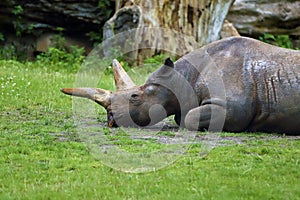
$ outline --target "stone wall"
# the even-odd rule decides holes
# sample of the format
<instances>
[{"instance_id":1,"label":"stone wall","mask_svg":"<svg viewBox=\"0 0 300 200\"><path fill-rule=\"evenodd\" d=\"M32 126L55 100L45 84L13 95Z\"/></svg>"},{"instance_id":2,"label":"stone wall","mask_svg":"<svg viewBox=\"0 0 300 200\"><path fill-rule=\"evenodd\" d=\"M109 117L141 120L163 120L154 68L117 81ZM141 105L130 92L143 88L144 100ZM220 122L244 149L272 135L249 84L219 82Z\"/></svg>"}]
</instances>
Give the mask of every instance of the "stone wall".
<instances>
[{"instance_id":1,"label":"stone wall","mask_svg":"<svg viewBox=\"0 0 300 200\"><path fill-rule=\"evenodd\" d=\"M227 19L234 24L240 34L249 36L256 37L264 33L270 33L276 35L285 34L295 36L300 36L300 0L291 0L287 1L277 0L235 0L235 1L228 14Z\"/></svg>"},{"instance_id":2,"label":"stone wall","mask_svg":"<svg viewBox=\"0 0 300 200\"><path fill-rule=\"evenodd\" d=\"M113 13L115 5L114 1L108 0L41 0L37 1L25 0L2 0L0 3L0 32L3 37L4 35L4 41L0 41L0 45L14 45L17 51L23 52L28 56L32 56L34 52L41 43L46 43L52 35L58 33L66 37L66 41L75 44L89 48L93 48L92 34L94 33L98 34L98 40L102 35L102 29L108 18L110 18Z\"/></svg>"}]
</instances>

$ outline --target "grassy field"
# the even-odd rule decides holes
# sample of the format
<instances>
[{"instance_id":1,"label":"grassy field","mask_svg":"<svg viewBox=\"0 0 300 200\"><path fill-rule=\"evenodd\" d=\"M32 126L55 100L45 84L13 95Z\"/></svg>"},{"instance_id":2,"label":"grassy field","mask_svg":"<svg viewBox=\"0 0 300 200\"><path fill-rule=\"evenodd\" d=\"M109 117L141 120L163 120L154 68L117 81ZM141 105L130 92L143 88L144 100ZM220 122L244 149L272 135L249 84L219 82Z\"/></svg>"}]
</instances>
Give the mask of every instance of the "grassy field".
<instances>
[{"instance_id":1,"label":"grassy field","mask_svg":"<svg viewBox=\"0 0 300 200\"><path fill-rule=\"evenodd\" d=\"M145 199L300 199L300 140L296 138L291 138L281 135L249 134L251 135L226 133L221 134L221 138L242 138L240 142L215 147L205 156L201 156L201 145L192 144L187 151L175 163L155 172L143 173L125 173L110 168L92 156L87 147L78 136L78 126L73 117L71 97L63 95L59 90L63 87L72 87L77 74L73 71L45 68L41 64L28 62L24 64L13 61L0 61L0 81L1 87L0 116L0 199ZM160 148L161 144L156 144L154 140L143 148ZM105 122L105 116L90 120L100 124ZM126 149L134 148L135 143L127 143ZM166 136L172 137L172 133L167 133ZM105 114L100 109L99 114ZM92 101L90 105L94 105Z\"/></svg>"}]
</instances>

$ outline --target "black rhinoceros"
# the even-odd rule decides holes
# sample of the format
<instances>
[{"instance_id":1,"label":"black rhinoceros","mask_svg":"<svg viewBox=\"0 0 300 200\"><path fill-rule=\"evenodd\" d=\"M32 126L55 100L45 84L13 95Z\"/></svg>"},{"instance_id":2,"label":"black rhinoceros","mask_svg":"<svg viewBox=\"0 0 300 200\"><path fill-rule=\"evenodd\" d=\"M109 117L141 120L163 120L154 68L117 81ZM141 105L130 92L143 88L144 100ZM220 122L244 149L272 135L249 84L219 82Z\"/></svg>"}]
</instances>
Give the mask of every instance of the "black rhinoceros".
<instances>
[{"instance_id":1,"label":"black rhinoceros","mask_svg":"<svg viewBox=\"0 0 300 200\"><path fill-rule=\"evenodd\" d=\"M184 56L174 63L170 59L166 59L164 65L154 72L142 86L136 86L116 60L113 61L114 73L117 91L113 92L97 88L66 88L61 90L66 94L88 98L98 103L107 110L108 126L143 126L152 125L171 115L175 115L176 124L191 130L204 130L237 132L248 131L273 132L291 134L300 134L300 51L285 49L270 45L257 40L244 37L232 37L211 43Z\"/></svg>"}]
</instances>

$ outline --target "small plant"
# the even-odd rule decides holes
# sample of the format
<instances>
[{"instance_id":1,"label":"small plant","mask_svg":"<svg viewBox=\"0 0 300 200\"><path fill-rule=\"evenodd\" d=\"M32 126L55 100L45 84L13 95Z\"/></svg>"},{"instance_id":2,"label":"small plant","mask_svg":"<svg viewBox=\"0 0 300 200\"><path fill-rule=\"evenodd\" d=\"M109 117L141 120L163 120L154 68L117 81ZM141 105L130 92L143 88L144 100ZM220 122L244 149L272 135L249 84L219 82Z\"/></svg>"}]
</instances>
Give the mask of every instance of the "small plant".
<instances>
[{"instance_id":1,"label":"small plant","mask_svg":"<svg viewBox=\"0 0 300 200\"><path fill-rule=\"evenodd\" d=\"M34 30L35 25L33 24L29 24L27 28L26 29L27 34L28 33L32 33L33 28Z\"/></svg>"},{"instance_id":2,"label":"small plant","mask_svg":"<svg viewBox=\"0 0 300 200\"><path fill-rule=\"evenodd\" d=\"M146 58L144 61L144 66L142 67L145 71L146 69L145 73L149 74L156 70L159 67L163 64L165 59L169 57L168 55L164 54L160 54L156 55L152 57ZM173 61L176 59L172 58Z\"/></svg>"},{"instance_id":3,"label":"small plant","mask_svg":"<svg viewBox=\"0 0 300 200\"><path fill-rule=\"evenodd\" d=\"M106 19L107 18L110 16L112 11L110 10L112 9L107 9L110 5L111 3L110 2L112 1L108 0L101 0L99 1L98 2L98 6L100 9L104 9L106 10L105 15Z\"/></svg>"},{"instance_id":4,"label":"small plant","mask_svg":"<svg viewBox=\"0 0 300 200\"><path fill-rule=\"evenodd\" d=\"M276 35L276 36L272 34L266 33L264 33L264 35L260 37L259 36L259 41L260 40L267 43L276 45L280 47L291 49L292 49L292 42L289 36L290 35Z\"/></svg>"},{"instance_id":5,"label":"small plant","mask_svg":"<svg viewBox=\"0 0 300 200\"><path fill-rule=\"evenodd\" d=\"M27 24L23 22L22 21L22 15L24 11L21 5L16 5L11 12L12 12L13 15L15 15L16 19L13 21L12 22L14 28L16 32L16 36L20 37L24 32L28 33L32 33L33 28L34 30L35 25L33 24Z\"/></svg>"},{"instance_id":6,"label":"small plant","mask_svg":"<svg viewBox=\"0 0 300 200\"><path fill-rule=\"evenodd\" d=\"M59 32L49 39L51 40L51 46L60 50L64 51L68 51L65 38L64 39L63 34L64 28L60 27L58 27L55 29Z\"/></svg>"},{"instance_id":7,"label":"small plant","mask_svg":"<svg viewBox=\"0 0 300 200\"><path fill-rule=\"evenodd\" d=\"M111 16L112 12L112 10L111 9L107 9L111 7L111 1L109 0L102 0L98 1L98 9L103 10L105 10L103 18L107 19ZM103 40L102 28L100 31L95 32L93 31L89 32L89 35L90 39L94 44L94 46L96 46L102 42Z\"/></svg>"},{"instance_id":8,"label":"small plant","mask_svg":"<svg viewBox=\"0 0 300 200\"><path fill-rule=\"evenodd\" d=\"M15 15L19 15L23 13L23 9L21 5L16 5L12 11L13 14Z\"/></svg>"},{"instance_id":9,"label":"small plant","mask_svg":"<svg viewBox=\"0 0 300 200\"><path fill-rule=\"evenodd\" d=\"M37 56L37 61L39 65L49 67L55 70L66 70L72 72L76 72L79 68L84 59L83 52L84 54L84 49L73 46L70 47L71 52L69 53L63 50L57 48L51 47L50 47L48 51L42 54Z\"/></svg>"},{"instance_id":10,"label":"small plant","mask_svg":"<svg viewBox=\"0 0 300 200\"><path fill-rule=\"evenodd\" d=\"M94 46L96 46L102 42L103 38L101 33L97 32L94 32L93 31L89 32L90 41L91 40L94 44Z\"/></svg>"},{"instance_id":11,"label":"small plant","mask_svg":"<svg viewBox=\"0 0 300 200\"><path fill-rule=\"evenodd\" d=\"M23 55L21 55L21 53L17 51L16 47L12 45L6 45L8 46L4 46L0 47L0 61L1 59L4 60L21 60L23 59Z\"/></svg>"},{"instance_id":12,"label":"small plant","mask_svg":"<svg viewBox=\"0 0 300 200\"><path fill-rule=\"evenodd\" d=\"M23 9L21 5L16 5L12 11L12 13L16 16L16 20L15 20L12 22L15 30L16 32L16 36L21 36L22 32L24 31L23 24L21 22L22 19L21 14L23 13Z\"/></svg>"},{"instance_id":13,"label":"small plant","mask_svg":"<svg viewBox=\"0 0 300 200\"><path fill-rule=\"evenodd\" d=\"M54 35L52 39L51 37L51 43L52 47L56 48L60 50L64 51L68 50L66 48L66 41L64 37L63 37L59 34L55 35Z\"/></svg>"},{"instance_id":14,"label":"small plant","mask_svg":"<svg viewBox=\"0 0 300 200\"><path fill-rule=\"evenodd\" d=\"M144 61L145 64L150 64L148 63L155 64L162 64L167 57L167 55L163 54L158 54L160 55L156 55L152 57L148 58L147 57Z\"/></svg>"},{"instance_id":15,"label":"small plant","mask_svg":"<svg viewBox=\"0 0 300 200\"><path fill-rule=\"evenodd\" d=\"M0 41L4 41L5 40L4 36L0 31Z\"/></svg>"}]
</instances>

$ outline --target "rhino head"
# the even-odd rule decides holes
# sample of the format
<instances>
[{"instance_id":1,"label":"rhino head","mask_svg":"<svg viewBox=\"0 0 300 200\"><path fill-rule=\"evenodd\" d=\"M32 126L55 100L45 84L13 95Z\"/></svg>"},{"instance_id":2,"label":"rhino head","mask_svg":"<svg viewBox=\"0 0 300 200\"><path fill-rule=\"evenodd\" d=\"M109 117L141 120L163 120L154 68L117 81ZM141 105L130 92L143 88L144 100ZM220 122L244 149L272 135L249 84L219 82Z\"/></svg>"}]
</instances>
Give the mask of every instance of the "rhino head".
<instances>
[{"instance_id":1,"label":"rhino head","mask_svg":"<svg viewBox=\"0 0 300 200\"><path fill-rule=\"evenodd\" d=\"M137 87L117 60L113 60L113 68L115 84L117 90L114 92L98 88L65 88L61 89L62 92L69 95L86 98L94 101L105 108L107 112L107 123L109 127L128 126L132 127L154 125L166 117L175 114L178 110L179 106L176 97L172 91L156 81L158 78L164 79L170 76L170 72L174 67L174 63L167 57L163 66L149 77L145 84Z\"/></svg>"}]
</instances>

